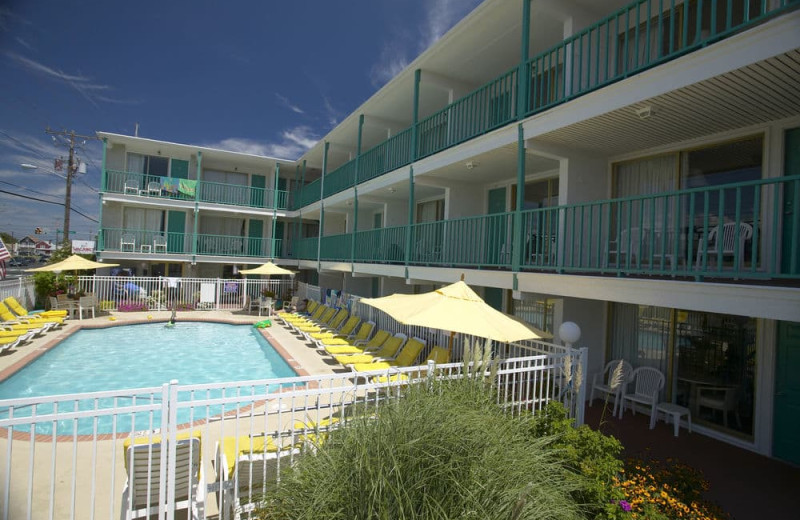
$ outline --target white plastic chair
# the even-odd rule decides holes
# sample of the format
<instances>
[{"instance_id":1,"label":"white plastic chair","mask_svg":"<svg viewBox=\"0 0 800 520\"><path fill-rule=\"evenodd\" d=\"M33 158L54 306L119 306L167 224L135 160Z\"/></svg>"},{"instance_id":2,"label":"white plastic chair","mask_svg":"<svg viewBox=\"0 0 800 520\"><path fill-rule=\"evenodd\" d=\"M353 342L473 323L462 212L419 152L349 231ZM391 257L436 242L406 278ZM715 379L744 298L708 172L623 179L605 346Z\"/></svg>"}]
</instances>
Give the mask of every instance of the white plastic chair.
<instances>
[{"instance_id":1,"label":"white plastic chair","mask_svg":"<svg viewBox=\"0 0 800 520\"><path fill-rule=\"evenodd\" d=\"M737 408L737 391L736 387L715 386L698 386L696 406L698 410L701 408L707 408L722 412L723 424L727 429L728 425L728 413L733 412L739 428L741 428L741 420Z\"/></svg>"},{"instance_id":2,"label":"white plastic chair","mask_svg":"<svg viewBox=\"0 0 800 520\"><path fill-rule=\"evenodd\" d=\"M160 252L167 253L167 240L165 236L161 235L155 235L153 241L153 251L156 253Z\"/></svg>"},{"instance_id":3,"label":"white plastic chair","mask_svg":"<svg viewBox=\"0 0 800 520\"><path fill-rule=\"evenodd\" d=\"M96 311L97 303L95 297L92 295L85 296L81 296L78 301L78 309L79 317L82 321L85 311L88 319L88 314L91 313L92 318L96 318Z\"/></svg>"},{"instance_id":4,"label":"white plastic chair","mask_svg":"<svg viewBox=\"0 0 800 520\"><path fill-rule=\"evenodd\" d=\"M133 194L137 195L140 193L139 182L135 180L127 180L124 184L124 194Z\"/></svg>"},{"instance_id":5,"label":"white plastic chair","mask_svg":"<svg viewBox=\"0 0 800 520\"><path fill-rule=\"evenodd\" d=\"M602 373L595 374L593 379L589 405L591 406L595 397L596 392L614 396L614 406L612 416L616 415L626 385L630 378L634 368L627 361L616 359L608 362L605 367ZM620 379L615 386L611 380L614 376L620 361L622 364Z\"/></svg>"},{"instance_id":6,"label":"white plastic chair","mask_svg":"<svg viewBox=\"0 0 800 520\"><path fill-rule=\"evenodd\" d=\"M131 252L135 251L136 240L134 235L130 233L126 233L121 236L120 243L120 252L124 252L129 245Z\"/></svg>"},{"instance_id":7,"label":"white plastic chair","mask_svg":"<svg viewBox=\"0 0 800 520\"><path fill-rule=\"evenodd\" d=\"M643 404L651 408L651 417L656 413L656 406L658 402L659 395L664 386L665 378L662 372L657 369L650 367L639 367L631 372L630 382L634 384L634 389L632 393L628 393L624 389L622 396L622 404L619 410L619 418L622 418L625 409L626 403L630 403L631 408L635 416L635 403Z\"/></svg>"},{"instance_id":8,"label":"white plastic chair","mask_svg":"<svg viewBox=\"0 0 800 520\"><path fill-rule=\"evenodd\" d=\"M739 265L743 265L745 243L752 237L753 229L751 225L743 222L738 224L734 222L723 223L722 230L722 236L720 242L720 226L715 226L709 230L707 237L701 237L698 241L696 260L696 270L701 268L703 256L707 255L707 264L717 263L717 257L721 249L722 257L738 255ZM736 245L737 238L738 234L738 250Z\"/></svg>"},{"instance_id":9,"label":"white plastic chair","mask_svg":"<svg viewBox=\"0 0 800 520\"><path fill-rule=\"evenodd\" d=\"M608 256L606 259L606 265L608 265L610 256L614 254L615 258L614 264L619 264L620 268L626 266L626 257L630 257L630 265L635 266L639 257L640 249L640 245L643 244L641 230L637 227L626 229L621 229L618 240L610 241L608 249Z\"/></svg>"},{"instance_id":10,"label":"white plastic chair","mask_svg":"<svg viewBox=\"0 0 800 520\"><path fill-rule=\"evenodd\" d=\"M141 195L156 196L160 196L161 192L161 186L160 182L154 181L150 181L147 185L146 189L139 190L139 194Z\"/></svg>"}]
</instances>

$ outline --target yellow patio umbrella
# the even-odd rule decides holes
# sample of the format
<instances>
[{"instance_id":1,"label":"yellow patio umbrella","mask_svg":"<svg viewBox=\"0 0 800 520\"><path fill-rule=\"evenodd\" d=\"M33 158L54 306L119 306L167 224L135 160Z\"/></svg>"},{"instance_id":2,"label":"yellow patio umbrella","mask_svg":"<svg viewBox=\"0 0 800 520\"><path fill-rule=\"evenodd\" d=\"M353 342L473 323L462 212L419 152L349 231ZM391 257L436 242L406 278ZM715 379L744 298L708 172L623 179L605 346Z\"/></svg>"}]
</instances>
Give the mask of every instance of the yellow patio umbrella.
<instances>
[{"instance_id":1,"label":"yellow patio umbrella","mask_svg":"<svg viewBox=\"0 0 800 520\"><path fill-rule=\"evenodd\" d=\"M246 275L289 275L293 276L295 272L281 267L270 261L257 267L252 269L240 270L239 272Z\"/></svg>"},{"instance_id":2,"label":"yellow patio umbrella","mask_svg":"<svg viewBox=\"0 0 800 520\"><path fill-rule=\"evenodd\" d=\"M451 331L449 349L452 350L452 344L455 333L461 333L503 342L513 342L528 339L540 339L552 336L542 331L537 330L518 318L498 311L487 304L463 280L434 291L418 295L396 294L386 297L361 299L360 301L381 310L403 324Z\"/></svg>"},{"instance_id":3,"label":"yellow patio umbrella","mask_svg":"<svg viewBox=\"0 0 800 520\"><path fill-rule=\"evenodd\" d=\"M61 261L38 268L27 269L26 272L59 272L63 271L95 269L105 267L114 267L120 265L113 263L104 263L92 261L84 258L78 255L73 255Z\"/></svg>"}]
</instances>

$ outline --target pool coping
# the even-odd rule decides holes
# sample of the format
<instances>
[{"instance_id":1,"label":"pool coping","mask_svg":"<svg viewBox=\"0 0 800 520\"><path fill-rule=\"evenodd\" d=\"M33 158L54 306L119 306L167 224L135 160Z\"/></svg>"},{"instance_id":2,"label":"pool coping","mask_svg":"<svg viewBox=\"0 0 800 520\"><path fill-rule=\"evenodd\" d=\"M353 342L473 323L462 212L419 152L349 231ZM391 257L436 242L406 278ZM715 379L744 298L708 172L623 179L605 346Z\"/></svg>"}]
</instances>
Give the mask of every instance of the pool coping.
<instances>
[{"instance_id":1,"label":"pool coping","mask_svg":"<svg viewBox=\"0 0 800 520\"><path fill-rule=\"evenodd\" d=\"M29 364L80 330L102 329L122 326L155 323L166 323L170 320L136 319L122 322L77 323L67 329L59 329L55 335L44 343L38 346L30 353L0 372L0 384L4 381ZM69 435L33 434L33 442L53 441L54 437L57 442L79 441L77 442L123 439L130 437L131 432L118 433ZM295 372L297 376L306 376L310 375L290 353L288 349L276 338L270 333L268 328L257 328L260 333L283 359ZM178 424L177 429L182 430L203 425L215 417L233 415L267 403L270 399L263 399L226 412L194 421ZM199 322L249 326L254 324L245 322L220 318L207 318L187 317L180 320L184 322ZM31 432L14 430L12 440L31 440ZM8 438L8 428L0 428L0 438ZM281 393L289 389L280 388L275 393ZM314 386L315 382L308 382L308 386Z\"/></svg>"}]
</instances>

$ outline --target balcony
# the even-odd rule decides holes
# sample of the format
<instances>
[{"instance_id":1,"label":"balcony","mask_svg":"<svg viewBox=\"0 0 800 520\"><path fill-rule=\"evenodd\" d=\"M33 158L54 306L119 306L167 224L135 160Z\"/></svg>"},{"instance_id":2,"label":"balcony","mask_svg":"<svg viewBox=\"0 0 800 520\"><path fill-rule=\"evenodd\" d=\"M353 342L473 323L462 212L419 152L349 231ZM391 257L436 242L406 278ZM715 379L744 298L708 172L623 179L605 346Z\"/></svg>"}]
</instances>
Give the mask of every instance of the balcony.
<instances>
[{"instance_id":1,"label":"balcony","mask_svg":"<svg viewBox=\"0 0 800 520\"><path fill-rule=\"evenodd\" d=\"M583 30L531 58L429 116L361 154L357 172L354 159L326 175L324 193L320 193L319 179L303 187L293 209L298 209L357 184L364 182L512 123L544 111L719 41L797 7L800 0L778 0L771 2L756 0L687 1L682 3L647 0L636 0Z\"/></svg>"},{"instance_id":2,"label":"balcony","mask_svg":"<svg viewBox=\"0 0 800 520\"><path fill-rule=\"evenodd\" d=\"M253 208L286 210L288 203L288 191L276 190L248 186L154 176L115 170L106 170L104 192L163 199L196 201L215 204Z\"/></svg>"},{"instance_id":3,"label":"balcony","mask_svg":"<svg viewBox=\"0 0 800 520\"><path fill-rule=\"evenodd\" d=\"M620 276L647 276L698 279L779 280L800 280L800 211L793 202L800 199L800 175L775 178L521 211L517 225L514 212L485 215L321 237L320 260L450 267L463 267ZM316 251L308 250L303 258L316 260Z\"/></svg>"},{"instance_id":4,"label":"balcony","mask_svg":"<svg viewBox=\"0 0 800 520\"><path fill-rule=\"evenodd\" d=\"M274 258L280 256L282 251L282 240L269 238L253 238L249 237L183 233L148 230L137 230L113 228L104 228L99 231L98 251L124 253L133 253L153 258L162 255L188 255L242 258Z\"/></svg>"}]
</instances>

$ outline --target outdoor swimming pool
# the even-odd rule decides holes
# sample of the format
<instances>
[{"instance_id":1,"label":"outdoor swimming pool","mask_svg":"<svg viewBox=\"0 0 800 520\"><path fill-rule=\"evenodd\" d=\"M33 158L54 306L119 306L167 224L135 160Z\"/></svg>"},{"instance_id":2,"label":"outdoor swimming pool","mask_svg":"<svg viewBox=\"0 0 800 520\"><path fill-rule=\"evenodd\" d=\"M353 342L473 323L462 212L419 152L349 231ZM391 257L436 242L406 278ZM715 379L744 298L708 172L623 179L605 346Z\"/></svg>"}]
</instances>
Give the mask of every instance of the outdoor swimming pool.
<instances>
[{"instance_id":1,"label":"outdoor swimming pool","mask_svg":"<svg viewBox=\"0 0 800 520\"><path fill-rule=\"evenodd\" d=\"M0 384L0 399L7 399L150 387L177 380L181 385L207 383L245 381L291 377L297 375L256 329L250 326L192 322L180 322L171 328L161 323L119 326L105 329L79 331ZM58 427L58 434L87 434L93 431L92 421L81 420L76 433L71 421ZM151 420L157 425L160 418L149 414L136 414L135 429L149 429ZM195 410L191 418L195 420L219 413L222 409L214 406ZM98 433L112 432L111 415L99 419ZM131 418L117 415L116 431L132 423ZM36 433L51 433L53 428L46 423L39 423ZM119 399L114 403L100 403L106 405L127 406L131 399ZM78 409L90 409L95 404L81 401ZM42 405L35 410L38 416L49 412ZM7 417L7 411L0 409L0 417Z\"/></svg>"}]
</instances>

